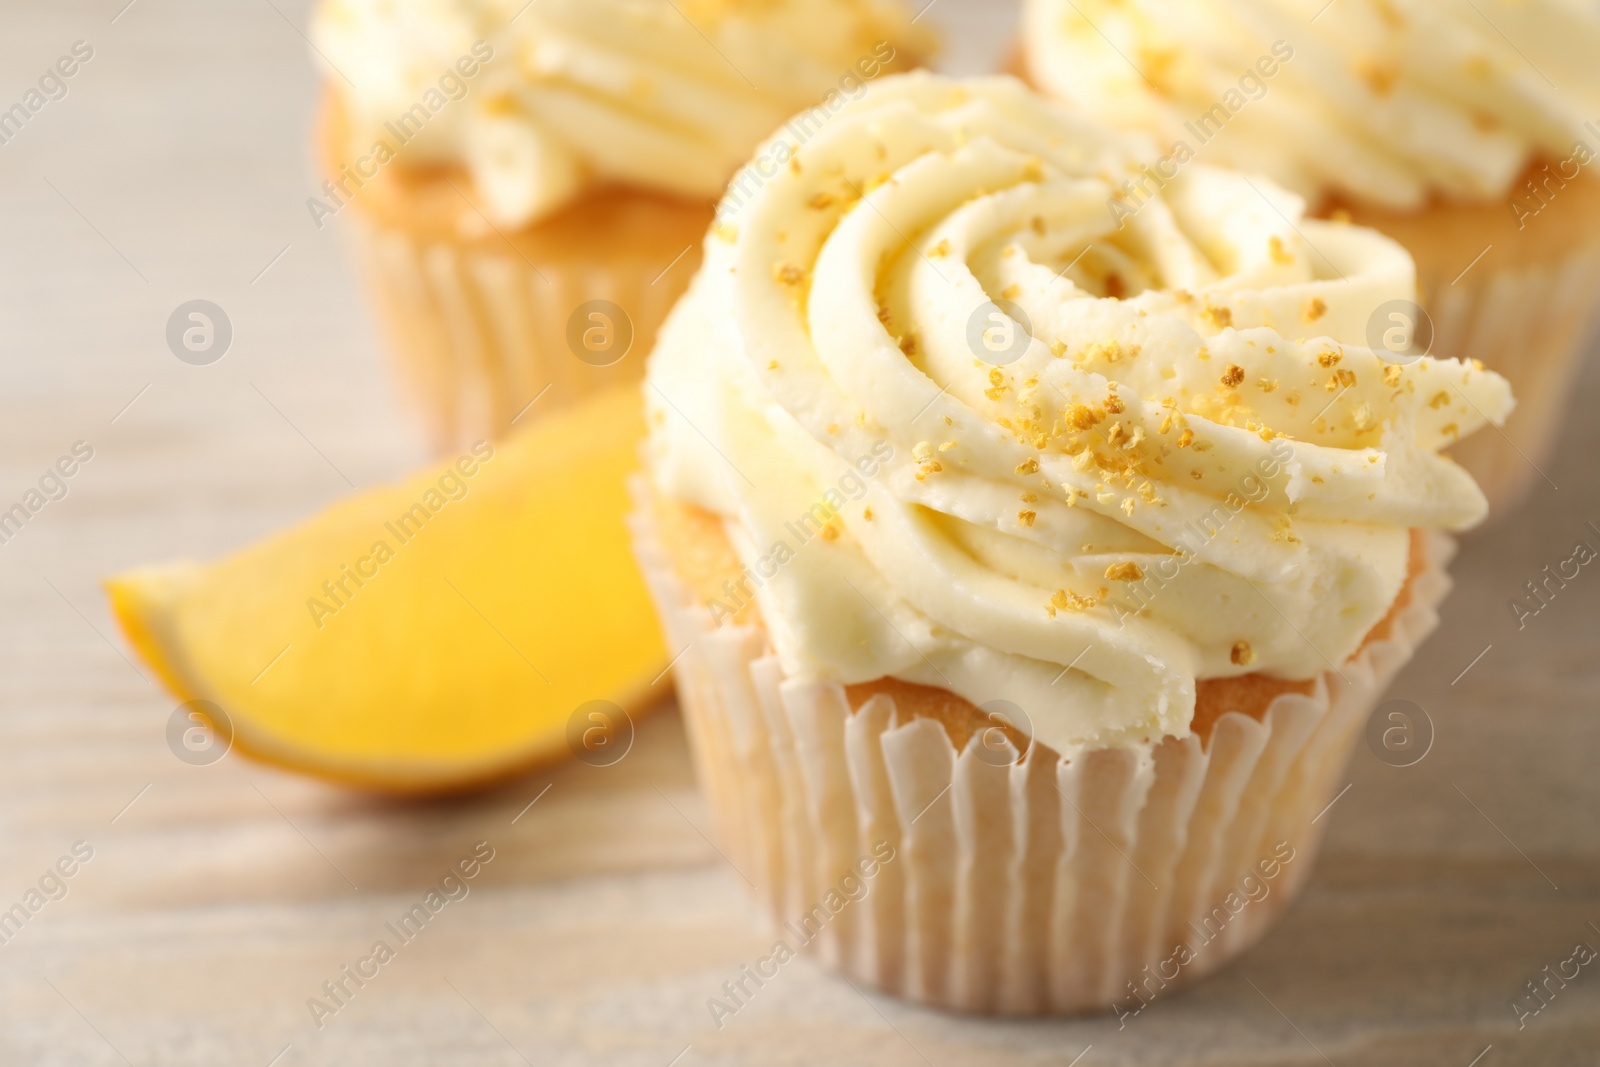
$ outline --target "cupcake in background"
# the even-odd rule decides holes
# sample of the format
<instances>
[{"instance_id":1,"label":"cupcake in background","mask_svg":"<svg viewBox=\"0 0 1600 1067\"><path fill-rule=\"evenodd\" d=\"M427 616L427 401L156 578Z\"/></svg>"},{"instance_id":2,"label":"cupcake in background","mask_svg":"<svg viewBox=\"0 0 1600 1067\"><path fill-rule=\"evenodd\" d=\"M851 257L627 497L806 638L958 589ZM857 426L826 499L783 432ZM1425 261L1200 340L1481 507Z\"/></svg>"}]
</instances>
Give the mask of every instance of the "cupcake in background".
<instances>
[{"instance_id":1,"label":"cupcake in background","mask_svg":"<svg viewBox=\"0 0 1600 1067\"><path fill-rule=\"evenodd\" d=\"M1379 229L1400 241L1416 259L1423 314L1393 307L1374 324L1374 344L1427 348L1483 362L1512 381L1520 406L1504 428L1453 448L1501 514L1538 481L1556 438L1568 390L1600 304L1600 181L1592 171L1600 149L1600 6L1579 0L1458 3L1453 0L1383 0L1376 2L1189 0L1024 0L1024 67L1033 84L1121 128L1149 131L1163 153L1260 173L1307 198L1315 213Z\"/></svg>"},{"instance_id":2,"label":"cupcake in background","mask_svg":"<svg viewBox=\"0 0 1600 1067\"><path fill-rule=\"evenodd\" d=\"M697 267L700 240L731 174L778 123L814 104L831 114L887 70L912 67L929 43L895 0L775 0L757 5L639 0L323 0L315 14L313 40L327 79L320 136L327 181L308 206L319 227L349 206L376 304L410 387L441 448L502 433L536 400L543 411L623 378L637 377L662 319Z\"/></svg>"},{"instance_id":3,"label":"cupcake in background","mask_svg":"<svg viewBox=\"0 0 1600 1067\"><path fill-rule=\"evenodd\" d=\"M1151 162L1110 131L1006 78L959 81L913 73L880 81L802 145L784 130L759 153L794 156L707 237L704 264L664 329L647 371L647 474L635 523L637 551L665 624L697 765L730 860L764 894L791 952L811 944L852 978L928 1004L979 1013L1127 1012L1219 966L1258 940L1307 878L1344 761L1384 688L1437 621L1452 531L1481 521L1487 503L1470 476L1439 451L1512 409L1507 381L1469 362L1433 357L1394 362L1364 344L1373 309L1415 296L1412 260L1396 242L1367 229L1304 218L1301 198L1260 180L1194 163L1130 214L1116 192Z\"/></svg>"}]
</instances>

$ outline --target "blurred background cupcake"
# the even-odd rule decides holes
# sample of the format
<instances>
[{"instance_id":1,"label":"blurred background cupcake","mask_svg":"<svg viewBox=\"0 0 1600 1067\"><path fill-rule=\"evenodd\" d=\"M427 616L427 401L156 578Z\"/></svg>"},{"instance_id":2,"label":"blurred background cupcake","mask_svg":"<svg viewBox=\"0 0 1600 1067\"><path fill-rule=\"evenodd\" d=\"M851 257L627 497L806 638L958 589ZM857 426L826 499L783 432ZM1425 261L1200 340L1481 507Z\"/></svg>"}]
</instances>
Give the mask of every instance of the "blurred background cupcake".
<instances>
[{"instance_id":1,"label":"blurred background cupcake","mask_svg":"<svg viewBox=\"0 0 1600 1067\"><path fill-rule=\"evenodd\" d=\"M838 107L887 70L914 66L929 42L891 0L775 0L757 5L688 0L323 0L312 37L328 79L320 133L327 181L309 207L320 227L348 205L380 318L439 448L502 434L537 400L542 411L639 372L660 322L693 273L714 203L759 139L804 106Z\"/></svg>"},{"instance_id":2,"label":"blurred background cupcake","mask_svg":"<svg viewBox=\"0 0 1600 1067\"><path fill-rule=\"evenodd\" d=\"M1263 174L1309 198L1315 213L1374 227L1400 240L1416 259L1423 314L1396 305L1374 318L1371 343L1401 353L1407 345L1480 360L1512 381L1519 404L1502 433L1489 432L1451 449L1481 482L1498 514L1541 478L1579 355L1590 335L1600 288L1600 182L1592 172L1600 141L1600 9L1585 0L1372 0L1280 0L1247 4L1232 0L1024 0L1024 67L1034 84L1122 127L1153 133L1167 165L1152 168L1152 185L1192 158Z\"/></svg>"},{"instance_id":3,"label":"blurred background cupcake","mask_svg":"<svg viewBox=\"0 0 1600 1067\"><path fill-rule=\"evenodd\" d=\"M1468 474L1438 450L1511 410L1506 380L1462 360L1421 357L1401 367L1363 344L1372 309L1415 296L1412 260L1397 243L1369 229L1304 218L1301 199L1263 180L1196 164L1126 216L1117 212L1120 183L1149 164L1112 132L1006 78L962 81L915 73L881 81L808 140L782 131L760 151L797 160L734 205L651 358L645 392L651 429L636 532L639 556L665 624L690 737L727 854L796 935L850 975L912 999L978 1013L1126 1011L1223 963L1259 938L1308 876L1337 776L1384 687L1436 622L1452 531L1481 521L1487 502Z\"/></svg>"}]
</instances>

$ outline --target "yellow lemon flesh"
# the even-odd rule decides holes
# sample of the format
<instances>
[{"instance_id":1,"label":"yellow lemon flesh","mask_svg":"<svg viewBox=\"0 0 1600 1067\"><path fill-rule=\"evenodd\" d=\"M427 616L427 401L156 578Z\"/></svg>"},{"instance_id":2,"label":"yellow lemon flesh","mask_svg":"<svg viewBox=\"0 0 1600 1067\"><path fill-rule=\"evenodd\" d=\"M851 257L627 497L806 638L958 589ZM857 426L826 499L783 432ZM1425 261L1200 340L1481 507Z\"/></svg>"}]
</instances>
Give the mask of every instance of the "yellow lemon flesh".
<instances>
[{"instance_id":1,"label":"yellow lemon flesh","mask_svg":"<svg viewBox=\"0 0 1600 1067\"><path fill-rule=\"evenodd\" d=\"M608 700L628 713L646 708L667 660L646 590L633 562L624 521L629 505L626 481L636 467L643 424L637 387L620 387L535 424L510 440L478 445L451 462L400 485L360 494L299 525L213 564L185 562L134 571L106 583L114 612L132 644L180 700L213 701L231 720L234 746L248 756L349 783L394 792L439 792L482 785L568 751L568 722L585 703ZM580 732L603 720L583 714Z\"/></svg>"}]
</instances>

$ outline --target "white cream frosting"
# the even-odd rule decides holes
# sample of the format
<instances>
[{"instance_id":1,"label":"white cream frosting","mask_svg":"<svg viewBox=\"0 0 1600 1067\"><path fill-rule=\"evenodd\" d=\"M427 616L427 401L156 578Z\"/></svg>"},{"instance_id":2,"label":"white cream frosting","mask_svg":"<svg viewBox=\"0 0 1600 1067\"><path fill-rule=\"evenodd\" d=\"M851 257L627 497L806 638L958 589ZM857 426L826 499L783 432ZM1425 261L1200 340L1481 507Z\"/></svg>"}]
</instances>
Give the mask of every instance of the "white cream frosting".
<instances>
[{"instance_id":1,"label":"white cream frosting","mask_svg":"<svg viewBox=\"0 0 1600 1067\"><path fill-rule=\"evenodd\" d=\"M1463 201L1503 197L1533 157L1567 158L1579 141L1600 152L1600 5L1591 0L1086 0L1025 0L1024 31L1029 75L1041 87L1120 127L1144 129L1163 139L1162 149L1182 140L1204 161L1264 174L1309 198L1332 190L1390 207L1415 208L1435 193ZM1211 126L1222 131L1203 144L1196 123L1220 104Z\"/></svg>"},{"instance_id":2,"label":"white cream frosting","mask_svg":"<svg viewBox=\"0 0 1600 1067\"><path fill-rule=\"evenodd\" d=\"M518 227L549 213L591 185L614 182L712 202L755 145L794 111L832 96L850 97L894 59L928 43L894 0L325 0L314 17L313 42L352 119L354 146L365 152L374 141L395 141L388 127L423 101L435 103L423 133L399 152L400 165L457 164L468 168L488 213L500 225ZM482 58L486 49L493 58L468 78L458 74L444 95L439 86L462 58Z\"/></svg>"},{"instance_id":3,"label":"white cream frosting","mask_svg":"<svg viewBox=\"0 0 1600 1067\"><path fill-rule=\"evenodd\" d=\"M1485 514L1485 499L1467 474L1438 451L1513 405L1506 381L1471 364L1427 358L1395 367L1362 345L1375 307L1414 295L1414 266L1399 245L1369 230L1303 219L1301 200L1262 182L1196 164L1130 215L1110 199L1135 160L1125 142L1006 78L960 82L917 73L883 80L803 143L783 133L758 156L783 162L743 191L708 237L704 266L666 325L649 367L650 461L657 491L721 515L747 575L710 606L718 619L752 593L787 672L854 683L889 676L952 690L979 705L1002 698L1023 708L1040 738L1063 752L1188 732L1198 679L1256 671L1299 680L1339 667L1389 609L1406 577L1410 526L1467 527ZM1026 325L996 313L1002 299Z\"/></svg>"}]
</instances>

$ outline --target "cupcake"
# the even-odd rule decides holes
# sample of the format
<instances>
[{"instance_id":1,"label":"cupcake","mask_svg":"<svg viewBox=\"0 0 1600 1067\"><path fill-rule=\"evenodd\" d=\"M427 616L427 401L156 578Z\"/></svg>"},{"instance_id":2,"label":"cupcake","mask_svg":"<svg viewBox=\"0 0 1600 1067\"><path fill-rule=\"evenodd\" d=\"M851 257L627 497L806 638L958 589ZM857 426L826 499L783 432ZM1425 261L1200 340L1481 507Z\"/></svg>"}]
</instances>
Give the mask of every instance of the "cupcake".
<instances>
[{"instance_id":1,"label":"cupcake","mask_svg":"<svg viewBox=\"0 0 1600 1067\"><path fill-rule=\"evenodd\" d=\"M783 131L763 149L792 160L707 235L704 264L662 331L644 385L651 429L634 524L637 550L665 626L695 757L726 854L771 907L784 958L809 946L852 979L940 1007L997 1015L1131 1010L1223 963L1257 940L1306 880L1348 750L1386 684L1436 622L1453 531L1481 520L1487 501L1470 476L1439 450L1512 409L1507 381L1471 363L1433 357L1391 363L1363 343L1372 308L1414 295L1414 266L1401 246L1374 231L1303 218L1303 200L1264 181L1196 164L1120 220L1115 191L1149 161L1112 133L1004 78L960 81L916 73L882 80L804 144Z\"/></svg>"},{"instance_id":2,"label":"cupcake","mask_svg":"<svg viewBox=\"0 0 1600 1067\"><path fill-rule=\"evenodd\" d=\"M544 411L621 379L636 378L663 317L698 266L699 243L730 175L777 123L806 106L801 125L818 125L887 69L910 66L927 43L902 9L880 0L776 0L758 5L631 0L322 0L312 34L327 77L320 138L327 180L307 207L319 229L349 206L376 306L409 384L441 448L503 433L537 400Z\"/></svg>"},{"instance_id":3,"label":"cupcake","mask_svg":"<svg viewBox=\"0 0 1600 1067\"><path fill-rule=\"evenodd\" d=\"M1520 405L1501 433L1487 433L1452 450L1483 486L1497 514L1506 510L1539 480L1559 428L1564 398L1592 328L1600 283L1600 182L1587 168L1600 152L1600 6L1561 0L1476 5L1432 0L1243 4L1222 0L1176 5L1150 0L1025 0L1023 67L1035 85L1119 127L1147 131L1158 139L1160 156L1148 179L1155 184L1193 160L1260 173L1307 199L1314 213L1378 229L1403 243L1417 264L1421 308L1384 308L1373 322L1370 344L1479 359L1511 381ZM1145 179L1124 191L1137 198Z\"/></svg>"}]
</instances>

